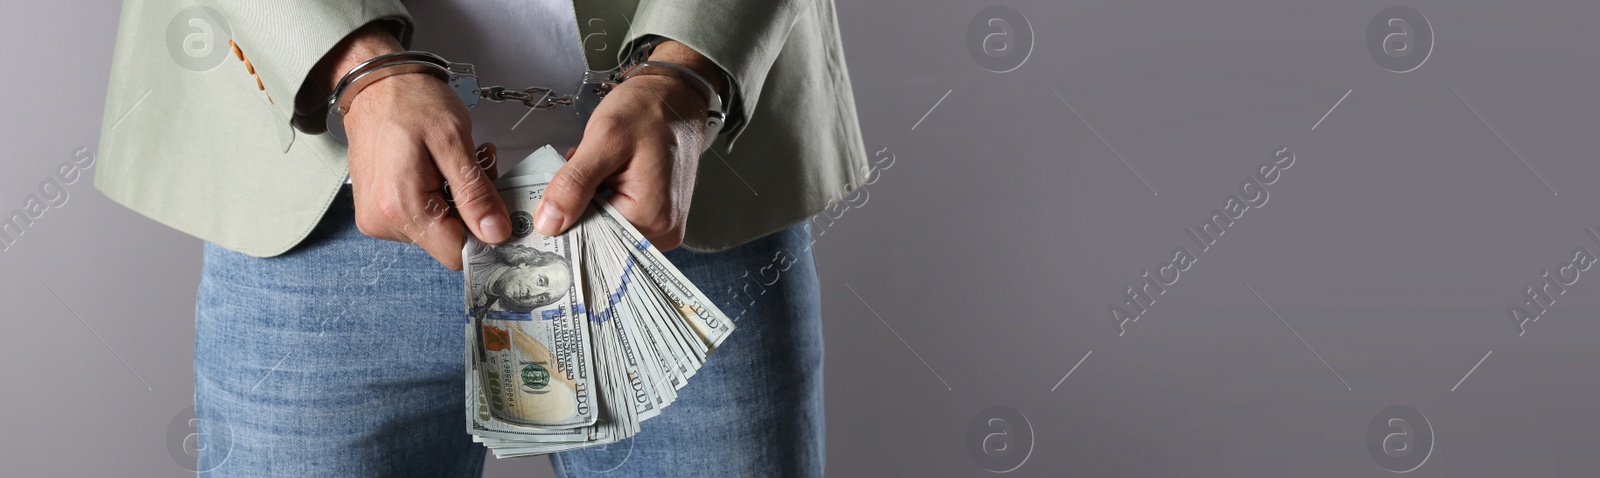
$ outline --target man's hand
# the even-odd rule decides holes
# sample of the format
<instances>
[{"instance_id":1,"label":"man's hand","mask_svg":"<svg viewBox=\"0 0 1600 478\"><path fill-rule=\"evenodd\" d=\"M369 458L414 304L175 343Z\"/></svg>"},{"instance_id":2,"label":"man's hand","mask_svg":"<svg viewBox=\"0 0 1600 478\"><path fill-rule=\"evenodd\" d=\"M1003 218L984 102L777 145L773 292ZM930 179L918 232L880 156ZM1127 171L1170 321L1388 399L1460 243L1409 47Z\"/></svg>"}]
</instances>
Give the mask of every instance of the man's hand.
<instances>
[{"instance_id":1,"label":"man's hand","mask_svg":"<svg viewBox=\"0 0 1600 478\"><path fill-rule=\"evenodd\" d=\"M502 200L491 181L496 171L492 144L474 151L469 115L458 96L440 79L424 74L403 74L376 81L356 95L344 120L349 142L348 157L358 229L373 238L416 244L450 270L461 270L466 229L486 243L502 243L510 237L510 222ZM400 45L389 33L374 23L350 35L314 70L327 93L344 73L359 63L382 54L401 51ZM441 193L446 180L449 184L456 215Z\"/></svg>"},{"instance_id":2,"label":"man's hand","mask_svg":"<svg viewBox=\"0 0 1600 478\"><path fill-rule=\"evenodd\" d=\"M575 223L600 185L610 186L615 192L610 200L620 213L662 252L682 245L698 164L704 138L707 101L695 87L673 76L639 75L625 81L610 91L596 108L588 122L581 143L551 181L536 212L535 228L543 235L554 235L565 231ZM681 44L669 41L657 46L650 60L673 62L690 68L715 85L721 85L721 75L710 61Z\"/></svg>"}]
</instances>

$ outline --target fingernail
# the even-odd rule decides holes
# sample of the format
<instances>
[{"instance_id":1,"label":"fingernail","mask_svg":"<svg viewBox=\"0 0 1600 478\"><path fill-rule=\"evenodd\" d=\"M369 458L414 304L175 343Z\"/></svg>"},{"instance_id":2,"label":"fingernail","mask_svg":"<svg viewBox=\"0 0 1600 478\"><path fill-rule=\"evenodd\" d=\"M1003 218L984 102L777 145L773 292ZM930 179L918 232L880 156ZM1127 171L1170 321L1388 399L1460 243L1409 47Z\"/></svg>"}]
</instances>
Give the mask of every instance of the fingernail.
<instances>
[{"instance_id":1,"label":"fingernail","mask_svg":"<svg viewBox=\"0 0 1600 478\"><path fill-rule=\"evenodd\" d=\"M510 235L509 224L498 214L492 214L483 218L480 222L480 230L484 235L483 239L487 242L498 243L508 239Z\"/></svg>"},{"instance_id":2,"label":"fingernail","mask_svg":"<svg viewBox=\"0 0 1600 478\"><path fill-rule=\"evenodd\" d=\"M547 236L553 236L557 234L564 221L564 215L549 204L542 204L538 212L535 226L537 231L541 234Z\"/></svg>"}]
</instances>

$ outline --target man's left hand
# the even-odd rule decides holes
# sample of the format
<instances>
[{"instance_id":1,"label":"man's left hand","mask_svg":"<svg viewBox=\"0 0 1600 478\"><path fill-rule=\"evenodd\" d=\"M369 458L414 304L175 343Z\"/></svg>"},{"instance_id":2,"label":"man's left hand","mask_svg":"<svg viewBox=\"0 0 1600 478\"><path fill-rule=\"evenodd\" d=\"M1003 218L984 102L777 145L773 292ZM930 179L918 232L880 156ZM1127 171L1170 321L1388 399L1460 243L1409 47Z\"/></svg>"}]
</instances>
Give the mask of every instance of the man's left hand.
<instances>
[{"instance_id":1,"label":"man's left hand","mask_svg":"<svg viewBox=\"0 0 1600 478\"><path fill-rule=\"evenodd\" d=\"M694 86L677 77L639 74L614 87L595 108L586 126L583 139L551 181L536 212L535 228L543 235L558 235L574 225L600 185L614 189L611 201L618 211L661 251L670 250L682 245L703 141L715 139L704 137L707 100ZM693 69L715 85L721 85L721 76L709 60L679 43L668 41L658 45L650 60L677 63Z\"/></svg>"}]
</instances>

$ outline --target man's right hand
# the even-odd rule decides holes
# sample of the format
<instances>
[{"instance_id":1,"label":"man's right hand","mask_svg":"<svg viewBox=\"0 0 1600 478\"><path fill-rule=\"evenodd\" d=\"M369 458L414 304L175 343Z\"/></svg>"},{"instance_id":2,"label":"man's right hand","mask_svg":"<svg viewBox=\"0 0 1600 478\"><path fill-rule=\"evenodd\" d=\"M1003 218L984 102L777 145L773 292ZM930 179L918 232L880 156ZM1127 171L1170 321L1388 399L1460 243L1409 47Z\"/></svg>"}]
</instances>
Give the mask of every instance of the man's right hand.
<instances>
[{"instance_id":1,"label":"man's right hand","mask_svg":"<svg viewBox=\"0 0 1600 478\"><path fill-rule=\"evenodd\" d=\"M374 238L416 244L450 270L461 270L466 229L483 241L494 245L510 238L510 224L506 208L492 181L496 171L493 145L488 144L474 152L469 112L451 88L437 78L426 74L401 74L376 81L357 94L343 120L349 142L348 155L357 226L362 233ZM327 93L344 74L358 64L379 55L401 51L401 46L389 32L373 23L351 34L322 60L312 74ZM449 184L456 215L442 193L445 180Z\"/></svg>"}]
</instances>

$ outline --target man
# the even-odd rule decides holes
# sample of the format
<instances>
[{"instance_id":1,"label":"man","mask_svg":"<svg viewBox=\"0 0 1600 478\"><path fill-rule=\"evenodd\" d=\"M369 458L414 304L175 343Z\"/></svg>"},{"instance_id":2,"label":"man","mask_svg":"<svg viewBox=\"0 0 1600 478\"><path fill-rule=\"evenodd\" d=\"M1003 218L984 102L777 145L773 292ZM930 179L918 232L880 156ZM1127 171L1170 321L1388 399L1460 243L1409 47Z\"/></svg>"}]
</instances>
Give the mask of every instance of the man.
<instances>
[{"instance_id":1,"label":"man","mask_svg":"<svg viewBox=\"0 0 1600 478\"><path fill-rule=\"evenodd\" d=\"M560 476L820 476L823 460L820 296L803 221L861 184L867 171L832 3L827 0L506 0L362 1L126 0L103 124L97 188L146 216L207 240L196 315L196 407L202 430L200 466L210 476L478 476L485 452L465 434L462 377L461 251L467 233L493 245L507 240L513 225L492 183L497 151L576 143L568 163L554 177L532 221L547 236L568 230L599 186L611 188L613 205L713 300L744 312L738 329L682 392L672 408L624 443L552 455ZM610 70L634 53L694 74L638 74L611 89L582 125L552 111L525 112L504 104L480 105L472 115L446 83L424 73L387 76L356 92L340 116L348 147L325 134L328 100L347 73L373 58L412 47L475 64L487 85L576 81L584 70ZM736 297L751 270L766 264L780 250L799 260L755 301ZM706 135L714 97L723 103L727 121L714 138ZM443 207L446 181L455 207Z\"/></svg>"}]
</instances>

